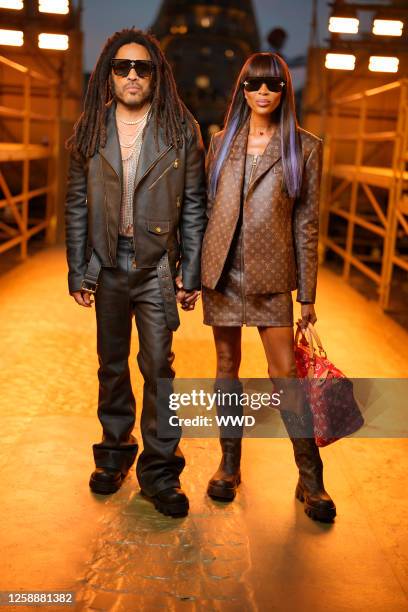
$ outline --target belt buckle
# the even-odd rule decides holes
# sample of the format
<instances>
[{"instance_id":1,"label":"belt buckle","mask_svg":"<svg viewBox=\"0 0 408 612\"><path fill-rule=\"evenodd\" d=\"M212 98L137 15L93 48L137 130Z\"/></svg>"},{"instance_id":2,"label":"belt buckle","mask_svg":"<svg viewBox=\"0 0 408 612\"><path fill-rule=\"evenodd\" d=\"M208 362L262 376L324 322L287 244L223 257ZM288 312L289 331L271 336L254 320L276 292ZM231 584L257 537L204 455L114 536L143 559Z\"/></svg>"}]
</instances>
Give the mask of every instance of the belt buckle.
<instances>
[{"instance_id":1,"label":"belt buckle","mask_svg":"<svg viewBox=\"0 0 408 612\"><path fill-rule=\"evenodd\" d=\"M84 290L92 294L95 294L98 286L98 283L93 281L87 280L84 279L81 284L81 290Z\"/></svg>"}]
</instances>

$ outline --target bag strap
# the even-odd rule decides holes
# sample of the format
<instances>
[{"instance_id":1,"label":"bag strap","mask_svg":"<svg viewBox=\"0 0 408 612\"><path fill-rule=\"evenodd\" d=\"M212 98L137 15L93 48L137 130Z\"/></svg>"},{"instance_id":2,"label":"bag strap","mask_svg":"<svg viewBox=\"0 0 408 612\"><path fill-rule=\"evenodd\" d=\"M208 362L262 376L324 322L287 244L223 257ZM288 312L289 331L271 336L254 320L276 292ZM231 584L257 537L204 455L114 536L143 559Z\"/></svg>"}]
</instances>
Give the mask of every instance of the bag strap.
<instances>
[{"instance_id":1,"label":"bag strap","mask_svg":"<svg viewBox=\"0 0 408 612\"><path fill-rule=\"evenodd\" d=\"M318 334L314 326L311 322L308 322L307 329L316 342L320 355L324 357L327 357L326 351L323 347L322 343Z\"/></svg>"},{"instance_id":2,"label":"bag strap","mask_svg":"<svg viewBox=\"0 0 408 612\"><path fill-rule=\"evenodd\" d=\"M304 340L304 345L306 345L308 349L310 358L312 365L315 361L314 353L315 355L315 350L313 341L313 337L308 330L308 328L302 329L301 324L301 318L296 323L297 327L295 335L295 346L300 345L299 338L301 335Z\"/></svg>"}]
</instances>

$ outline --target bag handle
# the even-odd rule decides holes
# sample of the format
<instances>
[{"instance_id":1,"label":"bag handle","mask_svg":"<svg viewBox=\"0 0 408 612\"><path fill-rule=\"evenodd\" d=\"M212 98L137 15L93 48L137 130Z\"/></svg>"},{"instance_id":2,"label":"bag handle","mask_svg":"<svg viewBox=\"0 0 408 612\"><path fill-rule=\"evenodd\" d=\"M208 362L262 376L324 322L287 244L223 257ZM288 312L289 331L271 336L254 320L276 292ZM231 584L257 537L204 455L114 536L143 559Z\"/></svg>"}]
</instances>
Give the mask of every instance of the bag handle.
<instances>
[{"instance_id":1,"label":"bag handle","mask_svg":"<svg viewBox=\"0 0 408 612\"><path fill-rule=\"evenodd\" d=\"M297 327L295 335L295 346L299 345L299 336L302 336L305 342L304 343L308 349L311 362L314 366L315 360L315 349L312 336L308 328L302 329L301 324L301 318L296 323Z\"/></svg>"},{"instance_id":2,"label":"bag handle","mask_svg":"<svg viewBox=\"0 0 408 612\"><path fill-rule=\"evenodd\" d=\"M318 334L314 326L311 322L308 322L307 329L316 342L319 352L322 357L326 358L327 356L325 349L323 347L322 343Z\"/></svg>"}]
</instances>

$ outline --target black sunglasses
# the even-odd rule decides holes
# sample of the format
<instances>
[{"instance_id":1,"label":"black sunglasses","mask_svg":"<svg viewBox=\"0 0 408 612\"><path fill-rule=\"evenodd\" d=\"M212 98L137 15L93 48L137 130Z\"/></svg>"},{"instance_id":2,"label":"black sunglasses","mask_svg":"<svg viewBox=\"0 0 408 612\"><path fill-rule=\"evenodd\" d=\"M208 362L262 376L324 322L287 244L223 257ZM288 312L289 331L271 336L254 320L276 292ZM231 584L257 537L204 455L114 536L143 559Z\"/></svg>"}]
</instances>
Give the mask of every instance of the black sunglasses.
<instances>
[{"instance_id":1,"label":"black sunglasses","mask_svg":"<svg viewBox=\"0 0 408 612\"><path fill-rule=\"evenodd\" d=\"M265 77L247 77L245 81L243 81L242 85L246 91L253 92L258 91L261 87L264 82L270 92L281 92L286 84L284 80L280 77Z\"/></svg>"},{"instance_id":2,"label":"black sunglasses","mask_svg":"<svg viewBox=\"0 0 408 612\"><path fill-rule=\"evenodd\" d=\"M147 78L151 76L153 72L154 66L153 62L150 60L141 60L119 59L112 59L111 64L114 74L121 77L127 77L131 69L134 68L137 74L141 78Z\"/></svg>"}]
</instances>

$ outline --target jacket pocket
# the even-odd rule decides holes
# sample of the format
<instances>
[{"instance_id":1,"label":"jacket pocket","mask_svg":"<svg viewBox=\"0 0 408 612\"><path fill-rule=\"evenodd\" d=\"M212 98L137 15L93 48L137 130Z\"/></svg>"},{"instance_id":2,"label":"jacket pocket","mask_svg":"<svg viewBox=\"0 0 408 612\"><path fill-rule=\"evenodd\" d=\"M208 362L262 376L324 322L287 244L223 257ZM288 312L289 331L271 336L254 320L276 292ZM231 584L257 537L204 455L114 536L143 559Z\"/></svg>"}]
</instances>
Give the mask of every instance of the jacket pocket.
<instances>
[{"instance_id":1,"label":"jacket pocket","mask_svg":"<svg viewBox=\"0 0 408 612\"><path fill-rule=\"evenodd\" d=\"M147 221L147 229L148 231L157 235L165 234L169 232L170 228L170 223L167 219L167 221L153 220L149 220L151 221Z\"/></svg>"}]
</instances>

